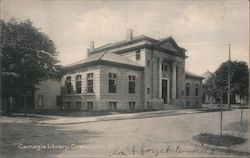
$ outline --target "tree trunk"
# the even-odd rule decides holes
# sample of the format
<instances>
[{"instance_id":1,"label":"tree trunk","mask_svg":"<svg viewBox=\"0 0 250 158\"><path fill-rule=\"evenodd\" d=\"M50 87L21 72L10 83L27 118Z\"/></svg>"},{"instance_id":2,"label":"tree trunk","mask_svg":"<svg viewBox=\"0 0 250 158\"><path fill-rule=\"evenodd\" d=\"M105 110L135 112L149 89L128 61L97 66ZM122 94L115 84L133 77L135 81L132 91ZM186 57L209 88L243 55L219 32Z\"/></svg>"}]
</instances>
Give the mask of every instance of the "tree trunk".
<instances>
[{"instance_id":1,"label":"tree trunk","mask_svg":"<svg viewBox=\"0 0 250 158\"><path fill-rule=\"evenodd\" d=\"M27 96L25 94L24 99L24 116L27 117L27 109L28 111L27 104Z\"/></svg>"},{"instance_id":2,"label":"tree trunk","mask_svg":"<svg viewBox=\"0 0 250 158\"><path fill-rule=\"evenodd\" d=\"M222 136L222 124L223 114L223 110L222 106L223 102L223 92L221 92L221 97L220 110L220 136Z\"/></svg>"},{"instance_id":3,"label":"tree trunk","mask_svg":"<svg viewBox=\"0 0 250 158\"><path fill-rule=\"evenodd\" d=\"M242 126L243 114L243 106L241 98L240 97L241 110L241 124Z\"/></svg>"},{"instance_id":4,"label":"tree trunk","mask_svg":"<svg viewBox=\"0 0 250 158\"><path fill-rule=\"evenodd\" d=\"M10 97L7 97L6 108L6 115L10 115Z\"/></svg>"}]
</instances>

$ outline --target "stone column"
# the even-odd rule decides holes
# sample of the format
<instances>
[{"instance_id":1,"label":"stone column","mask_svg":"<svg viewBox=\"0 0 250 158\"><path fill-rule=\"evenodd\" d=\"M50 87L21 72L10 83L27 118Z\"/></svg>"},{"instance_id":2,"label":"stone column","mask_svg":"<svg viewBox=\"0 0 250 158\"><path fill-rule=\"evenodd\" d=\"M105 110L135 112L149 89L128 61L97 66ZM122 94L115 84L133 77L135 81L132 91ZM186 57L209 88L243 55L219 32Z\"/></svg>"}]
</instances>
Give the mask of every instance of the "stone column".
<instances>
[{"instance_id":1,"label":"stone column","mask_svg":"<svg viewBox=\"0 0 250 158\"><path fill-rule=\"evenodd\" d=\"M161 100L162 96L162 60L160 59L158 64L159 70L159 86L158 84L159 88L159 96L158 96Z\"/></svg>"},{"instance_id":2,"label":"stone column","mask_svg":"<svg viewBox=\"0 0 250 158\"><path fill-rule=\"evenodd\" d=\"M176 99L176 62L173 62L172 65L172 99Z\"/></svg>"}]
</instances>

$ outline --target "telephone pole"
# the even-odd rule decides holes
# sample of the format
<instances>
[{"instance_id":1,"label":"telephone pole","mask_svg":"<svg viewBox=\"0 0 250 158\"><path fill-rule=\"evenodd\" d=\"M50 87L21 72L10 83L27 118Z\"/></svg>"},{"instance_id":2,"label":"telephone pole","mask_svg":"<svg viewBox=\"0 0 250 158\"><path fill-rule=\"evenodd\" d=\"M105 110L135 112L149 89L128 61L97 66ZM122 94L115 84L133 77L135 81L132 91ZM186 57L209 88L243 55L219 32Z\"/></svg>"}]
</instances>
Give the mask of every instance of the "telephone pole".
<instances>
[{"instance_id":1,"label":"telephone pole","mask_svg":"<svg viewBox=\"0 0 250 158\"><path fill-rule=\"evenodd\" d=\"M231 109L230 99L231 93L231 44L229 44L229 59L228 74L228 108Z\"/></svg>"},{"instance_id":2,"label":"telephone pole","mask_svg":"<svg viewBox=\"0 0 250 158\"><path fill-rule=\"evenodd\" d=\"M2 50L0 46L0 115L2 115L2 110L3 108L2 105L3 107L2 102L2 61L1 63L2 59Z\"/></svg>"}]
</instances>

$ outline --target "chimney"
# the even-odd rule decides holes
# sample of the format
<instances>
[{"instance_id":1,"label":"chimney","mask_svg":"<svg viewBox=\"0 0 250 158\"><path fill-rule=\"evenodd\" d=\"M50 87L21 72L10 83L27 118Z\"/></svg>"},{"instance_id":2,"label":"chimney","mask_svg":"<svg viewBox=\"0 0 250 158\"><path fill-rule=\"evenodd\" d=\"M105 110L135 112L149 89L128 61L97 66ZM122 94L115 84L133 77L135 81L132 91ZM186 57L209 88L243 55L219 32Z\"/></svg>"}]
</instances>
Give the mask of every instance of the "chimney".
<instances>
[{"instance_id":1,"label":"chimney","mask_svg":"<svg viewBox=\"0 0 250 158\"><path fill-rule=\"evenodd\" d=\"M126 36L126 41L129 41L133 39L133 30L131 29L127 29Z\"/></svg>"},{"instance_id":2,"label":"chimney","mask_svg":"<svg viewBox=\"0 0 250 158\"><path fill-rule=\"evenodd\" d=\"M91 41L90 44L90 52L94 50L94 41Z\"/></svg>"},{"instance_id":3,"label":"chimney","mask_svg":"<svg viewBox=\"0 0 250 158\"><path fill-rule=\"evenodd\" d=\"M90 48L87 48L87 57L89 57L90 53Z\"/></svg>"}]
</instances>

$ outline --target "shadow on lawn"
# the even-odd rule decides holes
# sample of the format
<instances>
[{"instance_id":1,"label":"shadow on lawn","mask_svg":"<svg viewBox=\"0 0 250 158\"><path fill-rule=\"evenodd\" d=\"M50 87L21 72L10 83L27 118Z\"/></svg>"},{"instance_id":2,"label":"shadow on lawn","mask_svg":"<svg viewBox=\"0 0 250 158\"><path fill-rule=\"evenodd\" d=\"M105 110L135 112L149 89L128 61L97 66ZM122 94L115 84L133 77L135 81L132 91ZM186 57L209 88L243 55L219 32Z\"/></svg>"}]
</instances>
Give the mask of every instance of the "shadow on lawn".
<instances>
[{"instance_id":1,"label":"shadow on lawn","mask_svg":"<svg viewBox=\"0 0 250 158\"><path fill-rule=\"evenodd\" d=\"M39 150L32 148L27 149L21 148L28 145L33 146L40 146L42 145L47 146L47 144L52 145L62 146L66 146L70 147L72 144L79 145L89 145L89 139L95 137L100 137L101 133L96 132L83 129L81 130L66 130L63 128L51 126L40 126L36 124L28 124L20 123L16 124L10 123L0 123L0 157L9 157L13 158L18 157L44 157L49 158L66 151L70 153L70 150L68 151L63 148L55 148L51 149L47 148Z\"/></svg>"},{"instance_id":2,"label":"shadow on lawn","mask_svg":"<svg viewBox=\"0 0 250 158\"><path fill-rule=\"evenodd\" d=\"M250 127L250 123L249 125L250 122L249 122L246 120L242 122L242 124L239 123L241 122L234 122L229 124L225 129L226 130L234 131L238 131L239 135L238 136L245 134L249 129L248 127Z\"/></svg>"},{"instance_id":3,"label":"shadow on lawn","mask_svg":"<svg viewBox=\"0 0 250 158\"><path fill-rule=\"evenodd\" d=\"M203 144L206 144L218 146L225 146L227 147L232 145L241 144L245 142L246 140L240 137L238 137L230 135L221 135L223 136L217 135L206 133L202 133L198 135L193 137L195 140Z\"/></svg>"}]
</instances>

